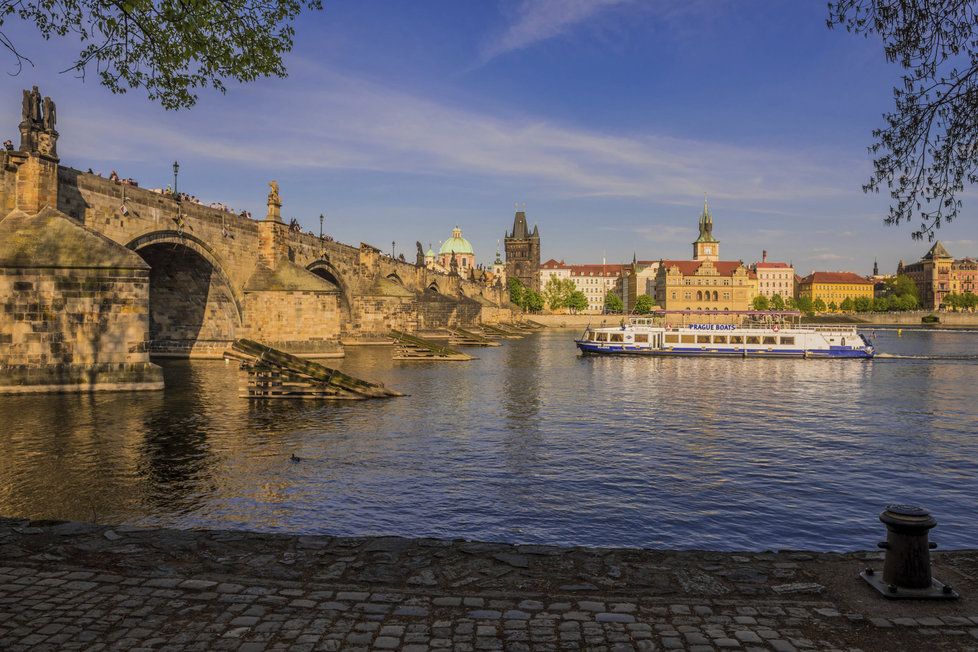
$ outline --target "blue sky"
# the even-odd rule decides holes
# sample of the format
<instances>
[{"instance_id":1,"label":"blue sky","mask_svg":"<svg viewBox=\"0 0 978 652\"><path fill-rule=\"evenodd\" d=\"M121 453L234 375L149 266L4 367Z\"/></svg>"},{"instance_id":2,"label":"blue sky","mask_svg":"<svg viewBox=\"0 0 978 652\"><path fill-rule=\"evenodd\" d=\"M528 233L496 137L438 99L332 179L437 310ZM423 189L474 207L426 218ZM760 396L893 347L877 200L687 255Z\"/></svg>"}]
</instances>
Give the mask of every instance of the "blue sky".
<instances>
[{"instance_id":1,"label":"blue sky","mask_svg":"<svg viewBox=\"0 0 978 652\"><path fill-rule=\"evenodd\" d=\"M294 51L288 57L289 77L231 86L226 95L206 91L191 111L165 112L138 91L115 97L94 82L58 73L70 63L75 43L40 44L22 25L6 29L36 63L16 77L0 75L1 134L15 137L22 88L35 84L58 102L61 162L83 169L114 170L151 188L168 184L173 159L181 161L180 190L262 215L268 179L280 181L285 215L318 232L318 214L327 213L327 232L348 243L366 242L412 255L415 240L439 244L458 223L482 262L489 262L505 229L511 226L514 202L526 203L529 221L540 226L544 257L589 262L689 257L704 192L709 197L723 257L751 262L766 248L773 259L792 261L803 275L814 269L870 271L874 257L890 272L898 259L916 260L930 245L910 240L911 226L885 227L886 197L861 193L871 167L866 147L889 107L899 68L884 61L880 42L825 28L825 2L762 0L487 0L479 2L325 0L325 11L300 17ZM978 255L978 205L967 197L963 215L938 233L954 255Z\"/></svg>"}]
</instances>

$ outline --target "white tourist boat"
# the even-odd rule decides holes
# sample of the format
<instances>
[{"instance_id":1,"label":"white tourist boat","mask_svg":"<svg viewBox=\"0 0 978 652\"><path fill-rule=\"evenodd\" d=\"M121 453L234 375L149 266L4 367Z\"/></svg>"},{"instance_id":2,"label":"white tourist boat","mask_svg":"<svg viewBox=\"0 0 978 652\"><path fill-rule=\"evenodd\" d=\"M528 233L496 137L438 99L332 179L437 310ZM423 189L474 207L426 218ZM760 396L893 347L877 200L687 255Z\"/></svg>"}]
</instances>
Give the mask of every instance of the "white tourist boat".
<instances>
[{"instance_id":1,"label":"white tourist boat","mask_svg":"<svg viewBox=\"0 0 978 652\"><path fill-rule=\"evenodd\" d=\"M838 325L826 326L804 326L791 321L791 317L801 317L798 312L777 312L659 311L657 317L632 319L616 327L587 328L581 338L574 341L584 354L616 354L666 356L835 358L872 358L875 352L871 342L857 331L855 326ZM715 323L686 323L691 319L728 319L733 315L745 317L747 321L742 325ZM670 324L666 320L677 317L680 324Z\"/></svg>"}]
</instances>

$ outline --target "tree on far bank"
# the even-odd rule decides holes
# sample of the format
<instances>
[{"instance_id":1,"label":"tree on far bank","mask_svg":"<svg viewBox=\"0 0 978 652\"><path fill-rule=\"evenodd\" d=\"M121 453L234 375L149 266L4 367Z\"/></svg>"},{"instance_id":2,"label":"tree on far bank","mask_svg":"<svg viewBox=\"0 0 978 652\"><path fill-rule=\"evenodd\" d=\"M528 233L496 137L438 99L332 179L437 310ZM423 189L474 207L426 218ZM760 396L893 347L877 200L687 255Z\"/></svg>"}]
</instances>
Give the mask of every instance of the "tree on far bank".
<instances>
[{"instance_id":1,"label":"tree on far bank","mask_svg":"<svg viewBox=\"0 0 978 652\"><path fill-rule=\"evenodd\" d=\"M813 303L813 307L814 311L819 312L823 312L827 310L827 306L824 300L818 297Z\"/></svg>"},{"instance_id":2,"label":"tree on far bank","mask_svg":"<svg viewBox=\"0 0 978 652\"><path fill-rule=\"evenodd\" d=\"M807 297L798 297L794 302L796 309L805 314L810 316L814 313L814 308L811 299Z\"/></svg>"},{"instance_id":3,"label":"tree on far bank","mask_svg":"<svg viewBox=\"0 0 978 652\"><path fill-rule=\"evenodd\" d=\"M834 312L838 311L838 306L835 301L830 301L827 307L829 311Z\"/></svg>"},{"instance_id":4,"label":"tree on far bank","mask_svg":"<svg viewBox=\"0 0 978 652\"><path fill-rule=\"evenodd\" d=\"M847 297L843 299L840 305L840 310L844 312L849 312L853 311L855 306L853 301L851 297Z\"/></svg>"},{"instance_id":5,"label":"tree on far bank","mask_svg":"<svg viewBox=\"0 0 978 652\"><path fill-rule=\"evenodd\" d=\"M874 158L872 176L862 189L866 192L888 191L891 201L885 223L893 225L919 221L919 227L912 232L913 239L934 238L936 229L958 216L962 205L960 198L966 184L978 184L978 3L970 0L836 0L829 3L828 28L840 26L850 32L868 37L875 34L881 38L886 61L898 63L903 69L902 80L893 90L895 110L883 115L886 127L873 130L874 143L868 148Z\"/></svg>"},{"instance_id":6,"label":"tree on far bank","mask_svg":"<svg viewBox=\"0 0 978 652\"><path fill-rule=\"evenodd\" d=\"M541 294L531 289L527 288L525 291L523 299L523 309L530 312L538 312L543 310L544 304L543 298Z\"/></svg>"},{"instance_id":7,"label":"tree on far bank","mask_svg":"<svg viewBox=\"0 0 978 652\"><path fill-rule=\"evenodd\" d=\"M651 312L654 305L652 298L648 294L644 294L637 297L634 312L638 314L648 314Z\"/></svg>"},{"instance_id":8,"label":"tree on far bank","mask_svg":"<svg viewBox=\"0 0 978 652\"><path fill-rule=\"evenodd\" d=\"M769 309L770 304L769 300L767 296L762 294L754 297L752 304L753 310L758 311L765 311Z\"/></svg>"},{"instance_id":9,"label":"tree on far bank","mask_svg":"<svg viewBox=\"0 0 978 652\"><path fill-rule=\"evenodd\" d=\"M524 296L527 289L520 279L514 277L509 279L507 283L509 292L510 302L522 308L524 301Z\"/></svg>"},{"instance_id":10,"label":"tree on far bank","mask_svg":"<svg viewBox=\"0 0 978 652\"><path fill-rule=\"evenodd\" d=\"M557 310L562 308L569 307L568 303L571 296L577 289L576 284L570 279L560 279L555 276L551 276L548 280L544 288L542 295L547 307L551 310Z\"/></svg>"},{"instance_id":11,"label":"tree on far bank","mask_svg":"<svg viewBox=\"0 0 978 652\"><path fill-rule=\"evenodd\" d=\"M786 306L785 301L780 294L774 294L771 298L770 305L771 309L780 311L785 310Z\"/></svg>"},{"instance_id":12,"label":"tree on far bank","mask_svg":"<svg viewBox=\"0 0 978 652\"><path fill-rule=\"evenodd\" d=\"M586 296L581 290L575 290L568 299L567 307L576 312L588 309L589 304Z\"/></svg>"},{"instance_id":13,"label":"tree on far bank","mask_svg":"<svg viewBox=\"0 0 978 652\"><path fill-rule=\"evenodd\" d=\"M150 100L157 101L166 109L190 108L197 102L197 89L210 87L225 93L227 82L250 82L260 78L287 76L282 56L292 50L294 35L294 21L303 9L322 10L322 0L181 0L177 2L82 0L40 0L34 3L5 0L0 3L0 44L9 51L19 72L25 63L33 66L32 60L4 30L10 18L35 27L45 41L73 37L80 42L81 50L70 65L59 66L83 79L92 71L100 83L115 94L143 88Z\"/></svg>"},{"instance_id":14,"label":"tree on far bank","mask_svg":"<svg viewBox=\"0 0 978 652\"><path fill-rule=\"evenodd\" d=\"M620 313L624 308L622 299L618 295L610 291L606 295L604 305L605 312L612 313Z\"/></svg>"}]
</instances>

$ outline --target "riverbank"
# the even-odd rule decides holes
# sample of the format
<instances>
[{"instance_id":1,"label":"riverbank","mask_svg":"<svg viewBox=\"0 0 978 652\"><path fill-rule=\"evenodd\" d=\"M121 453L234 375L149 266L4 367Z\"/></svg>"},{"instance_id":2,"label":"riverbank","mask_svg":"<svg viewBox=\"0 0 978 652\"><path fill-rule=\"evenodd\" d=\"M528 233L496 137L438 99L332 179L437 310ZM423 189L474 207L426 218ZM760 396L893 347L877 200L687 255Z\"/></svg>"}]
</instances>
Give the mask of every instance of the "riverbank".
<instances>
[{"instance_id":1,"label":"riverbank","mask_svg":"<svg viewBox=\"0 0 978 652\"><path fill-rule=\"evenodd\" d=\"M815 318L803 318L803 323L823 324L841 324L861 326L894 326L898 327L917 326L939 330L946 329L978 327L978 313L932 313L925 311L916 312L870 313L856 313L849 315L821 315ZM536 314L528 317L534 321L553 328L577 328L582 329L590 325L596 327L618 325L621 321L622 315L582 315ZM933 324L924 324L920 319L929 314L937 314L941 323Z\"/></svg>"},{"instance_id":2,"label":"riverbank","mask_svg":"<svg viewBox=\"0 0 978 652\"><path fill-rule=\"evenodd\" d=\"M409 651L494 649L741 650L975 650L978 644L978 550L934 553L934 575L954 585L964 597L957 602L903 602L883 600L856 575L866 566L881 567L880 553L726 553L556 547L389 537L342 538L224 531L181 531L0 519L0 650L164 648L202 650L309 650L400 649Z\"/></svg>"}]
</instances>

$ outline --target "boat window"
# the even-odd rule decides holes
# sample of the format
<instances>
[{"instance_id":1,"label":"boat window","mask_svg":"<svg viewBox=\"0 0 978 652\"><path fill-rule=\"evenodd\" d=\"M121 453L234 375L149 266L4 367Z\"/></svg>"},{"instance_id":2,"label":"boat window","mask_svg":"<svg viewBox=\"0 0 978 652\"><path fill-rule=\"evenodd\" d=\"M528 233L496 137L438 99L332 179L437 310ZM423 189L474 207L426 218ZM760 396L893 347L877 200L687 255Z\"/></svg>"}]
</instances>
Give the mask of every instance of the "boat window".
<instances>
[{"instance_id":1,"label":"boat window","mask_svg":"<svg viewBox=\"0 0 978 652\"><path fill-rule=\"evenodd\" d=\"M715 335L713 338L713 342L716 344L726 344L727 342L727 336L723 335Z\"/></svg>"},{"instance_id":2,"label":"boat window","mask_svg":"<svg viewBox=\"0 0 978 652\"><path fill-rule=\"evenodd\" d=\"M792 336L782 336L780 339L780 343L783 345L795 345L795 338Z\"/></svg>"},{"instance_id":3,"label":"boat window","mask_svg":"<svg viewBox=\"0 0 978 652\"><path fill-rule=\"evenodd\" d=\"M695 343L695 336L693 335L687 335L683 334L685 335L681 335L681 342L684 343Z\"/></svg>"},{"instance_id":4,"label":"boat window","mask_svg":"<svg viewBox=\"0 0 978 652\"><path fill-rule=\"evenodd\" d=\"M697 343L704 344L709 344L710 342L710 336L708 335L699 335L696 337Z\"/></svg>"},{"instance_id":5,"label":"boat window","mask_svg":"<svg viewBox=\"0 0 978 652\"><path fill-rule=\"evenodd\" d=\"M772 345L777 344L777 337L771 336L765 336L763 339L763 344L768 344Z\"/></svg>"},{"instance_id":6,"label":"boat window","mask_svg":"<svg viewBox=\"0 0 978 652\"><path fill-rule=\"evenodd\" d=\"M619 333L612 333L610 337L610 341L613 342L622 342L623 340L623 334Z\"/></svg>"},{"instance_id":7,"label":"boat window","mask_svg":"<svg viewBox=\"0 0 978 652\"><path fill-rule=\"evenodd\" d=\"M597 336L597 341L602 342L606 342L607 340L607 333L598 333Z\"/></svg>"},{"instance_id":8,"label":"boat window","mask_svg":"<svg viewBox=\"0 0 978 652\"><path fill-rule=\"evenodd\" d=\"M586 339L590 341L595 341L596 337L596 333L592 331L588 333L588 335Z\"/></svg>"},{"instance_id":9,"label":"boat window","mask_svg":"<svg viewBox=\"0 0 978 652\"><path fill-rule=\"evenodd\" d=\"M635 342L638 343L648 343L649 339L649 338L648 334L636 334L635 337Z\"/></svg>"},{"instance_id":10,"label":"boat window","mask_svg":"<svg viewBox=\"0 0 978 652\"><path fill-rule=\"evenodd\" d=\"M759 344L761 339L757 336L747 336L746 339L746 343L749 344Z\"/></svg>"},{"instance_id":11,"label":"boat window","mask_svg":"<svg viewBox=\"0 0 978 652\"><path fill-rule=\"evenodd\" d=\"M679 343L679 334L665 334L665 343L669 344L670 343L674 344L675 343Z\"/></svg>"},{"instance_id":12,"label":"boat window","mask_svg":"<svg viewBox=\"0 0 978 652\"><path fill-rule=\"evenodd\" d=\"M743 336L736 335L732 335L731 337L730 335L730 343L733 344L743 344Z\"/></svg>"}]
</instances>

